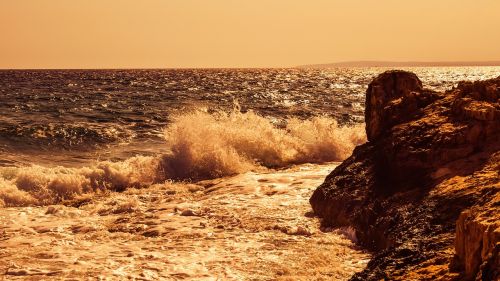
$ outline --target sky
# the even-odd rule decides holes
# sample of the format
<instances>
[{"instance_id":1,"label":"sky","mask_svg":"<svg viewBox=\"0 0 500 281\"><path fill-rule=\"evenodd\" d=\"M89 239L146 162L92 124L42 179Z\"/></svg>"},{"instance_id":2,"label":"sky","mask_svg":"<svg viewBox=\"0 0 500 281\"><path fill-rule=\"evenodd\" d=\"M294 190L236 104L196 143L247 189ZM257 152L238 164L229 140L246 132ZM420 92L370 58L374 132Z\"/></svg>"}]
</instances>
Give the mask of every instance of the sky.
<instances>
[{"instance_id":1,"label":"sky","mask_svg":"<svg viewBox=\"0 0 500 281\"><path fill-rule=\"evenodd\" d=\"M417 1L393 0L141 0L0 0L0 68L180 68L203 67L286 67L309 64L364 60L413 61L471 61L500 60L500 0L421 0Z\"/></svg>"}]
</instances>

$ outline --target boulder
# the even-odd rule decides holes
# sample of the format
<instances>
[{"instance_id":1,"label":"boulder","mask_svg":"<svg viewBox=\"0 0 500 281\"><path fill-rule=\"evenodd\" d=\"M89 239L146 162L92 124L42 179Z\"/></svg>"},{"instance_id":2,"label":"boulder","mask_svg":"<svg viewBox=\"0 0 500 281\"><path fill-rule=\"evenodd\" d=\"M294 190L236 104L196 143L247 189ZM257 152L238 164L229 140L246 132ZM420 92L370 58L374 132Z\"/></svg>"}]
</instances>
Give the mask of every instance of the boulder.
<instances>
[{"instance_id":1,"label":"boulder","mask_svg":"<svg viewBox=\"0 0 500 281\"><path fill-rule=\"evenodd\" d=\"M371 82L366 92L366 130L368 142L356 148L351 156L335 169L313 193L310 202L316 215L320 216L325 227L353 226L361 245L375 252L374 257L363 272L355 275L351 280L421 280L473 278L484 276L498 276L497 262L498 226L500 203L496 202L500 189L500 102L500 78L474 82L461 82L456 88L440 93L425 89L415 74L403 71L388 71L380 75Z\"/></svg>"},{"instance_id":2,"label":"boulder","mask_svg":"<svg viewBox=\"0 0 500 281\"><path fill-rule=\"evenodd\" d=\"M365 109L366 132L369 141L374 141L382 135L384 131L390 128L394 125L412 119L419 113L421 108L424 107L434 99L431 91L424 91L421 80L415 74L405 71L387 71L376 78L369 84L366 96Z\"/></svg>"}]
</instances>

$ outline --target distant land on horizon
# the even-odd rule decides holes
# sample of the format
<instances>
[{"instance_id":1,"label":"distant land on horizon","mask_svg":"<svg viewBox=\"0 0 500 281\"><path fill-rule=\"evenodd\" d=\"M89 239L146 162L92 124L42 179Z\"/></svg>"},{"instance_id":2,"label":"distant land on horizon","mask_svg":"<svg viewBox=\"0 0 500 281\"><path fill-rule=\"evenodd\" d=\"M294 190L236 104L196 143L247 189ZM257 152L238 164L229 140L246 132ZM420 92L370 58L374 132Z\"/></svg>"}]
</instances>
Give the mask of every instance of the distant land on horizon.
<instances>
[{"instance_id":1,"label":"distant land on horizon","mask_svg":"<svg viewBox=\"0 0 500 281\"><path fill-rule=\"evenodd\" d=\"M331 63L323 64L317 64L301 65L296 68L323 68L346 67L442 67L465 66L500 66L500 61L441 61L434 62L412 61L406 61L402 62L394 61L346 61L344 62Z\"/></svg>"}]
</instances>

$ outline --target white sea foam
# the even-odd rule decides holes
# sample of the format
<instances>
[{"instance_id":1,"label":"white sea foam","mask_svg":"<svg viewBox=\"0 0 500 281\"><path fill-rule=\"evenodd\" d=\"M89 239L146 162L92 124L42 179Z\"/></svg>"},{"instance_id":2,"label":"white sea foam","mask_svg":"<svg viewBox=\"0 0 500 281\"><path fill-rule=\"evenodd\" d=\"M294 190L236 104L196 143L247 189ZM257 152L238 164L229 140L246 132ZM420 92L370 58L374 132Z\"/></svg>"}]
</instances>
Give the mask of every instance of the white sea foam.
<instances>
[{"instance_id":1,"label":"white sea foam","mask_svg":"<svg viewBox=\"0 0 500 281\"><path fill-rule=\"evenodd\" d=\"M285 167L296 164L309 163L320 163L343 160L350 154L355 146L365 141L364 129L361 124L353 127L340 127L334 119L326 117L315 117L309 120L289 119L284 126L278 127L270 120L251 112L241 113L239 111L211 113L201 110L177 116L165 130L165 140L170 153L152 157L138 156L119 162L104 161L80 168L70 168L60 167L50 168L34 165L27 167L0 169L0 206L46 205L73 198L80 194L110 190L123 190L129 187L140 187L170 179L179 180L196 180L222 177L260 169Z\"/></svg>"},{"instance_id":2,"label":"white sea foam","mask_svg":"<svg viewBox=\"0 0 500 281\"><path fill-rule=\"evenodd\" d=\"M289 119L285 127L279 128L269 120L252 112L242 113L235 111L228 113L220 112L216 114L211 114L201 111L196 111L191 113L178 116L172 124L165 131L165 139L171 150L171 154L163 156L162 162L166 173L169 177L184 179L188 178L197 179L220 177L245 172L259 167L274 168L285 167L293 164L312 163L319 163L342 160L349 156L355 146L365 141L364 127L360 125L352 127L340 127L335 120L327 117L315 117L309 120Z\"/></svg>"},{"instance_id":3,"label":"white sea foam","mask_svg":"<svg viewBox=\"0 0 500 281\"><path fill-rule=\"evenodd\" d=\"M91 166L79 168L70 168L60 167L50 168L34 165L28 167L14 168L0 168L0 206L11 206L42 205L53 204L66 199L70 199L80 194L94 192L101 192L107 190L123 190L129 187L138 187L150 184L157 180L158 170L158 159L154 157L150 157L136 156L121 162L111 162L107 161L99 162Z\"/></svg>"}]
</instances>

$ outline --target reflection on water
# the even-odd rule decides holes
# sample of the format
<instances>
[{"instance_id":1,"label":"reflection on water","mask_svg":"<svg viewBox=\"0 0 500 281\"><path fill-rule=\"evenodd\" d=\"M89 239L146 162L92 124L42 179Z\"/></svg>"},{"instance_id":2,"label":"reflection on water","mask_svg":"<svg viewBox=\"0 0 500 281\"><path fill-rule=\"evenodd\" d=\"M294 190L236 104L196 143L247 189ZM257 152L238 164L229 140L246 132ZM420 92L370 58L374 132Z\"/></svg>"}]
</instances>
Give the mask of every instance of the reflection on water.
<instances>
[{"instance_id":1,"label":"reflection on water","mask_svg":"<svg viewBox=\"0 0 500 281\"><path fill-rule=\"evenodd\" d=\"M1 166L23 165L35 163L49 165L81 166L97 160L122 160L137 155L153 155L167 151L163 139L163 129L176 116L201 108L211 111L231 111L237 101L242 112L252 110L279 125L292 118L308 119L317 116L325 116L336 120L341 124L363 123L364 93L367 85L373 77L387 69L379 68L344 68L315 70L299 69L208 69L174 70L32 70L0 71L0 162ZM461 80L476 80L500 76L500 67L462 67L440 68L433 67L409 69L417 73L427 87L439 90L449 88Z\"/></svg>"}]
</instances>

